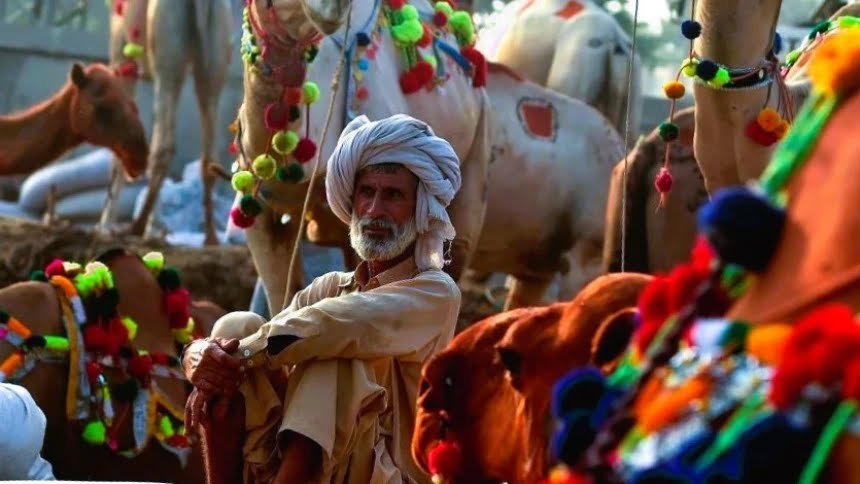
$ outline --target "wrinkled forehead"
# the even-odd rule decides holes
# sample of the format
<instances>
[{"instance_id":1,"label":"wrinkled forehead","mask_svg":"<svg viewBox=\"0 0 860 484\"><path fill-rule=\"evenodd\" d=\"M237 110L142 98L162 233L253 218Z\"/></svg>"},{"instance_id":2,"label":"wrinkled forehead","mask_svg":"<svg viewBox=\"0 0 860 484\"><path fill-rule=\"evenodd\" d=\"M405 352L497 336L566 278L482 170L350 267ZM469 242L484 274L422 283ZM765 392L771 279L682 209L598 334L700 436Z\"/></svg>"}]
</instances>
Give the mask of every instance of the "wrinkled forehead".
<instances>
[{"instance_id":1,"label":"wrinkled forehead","mask_svg":"<svg viewBox=\"0 0 860 484\"><path fill-rule=\"evenodd\" d=\"M407 168L403 165L398 163L383 163L368 166L362 169L356 174L355 185L358 186L362 185L389 186L405 190L417 188L418 178Z\"/></svg>"}]
</instances>

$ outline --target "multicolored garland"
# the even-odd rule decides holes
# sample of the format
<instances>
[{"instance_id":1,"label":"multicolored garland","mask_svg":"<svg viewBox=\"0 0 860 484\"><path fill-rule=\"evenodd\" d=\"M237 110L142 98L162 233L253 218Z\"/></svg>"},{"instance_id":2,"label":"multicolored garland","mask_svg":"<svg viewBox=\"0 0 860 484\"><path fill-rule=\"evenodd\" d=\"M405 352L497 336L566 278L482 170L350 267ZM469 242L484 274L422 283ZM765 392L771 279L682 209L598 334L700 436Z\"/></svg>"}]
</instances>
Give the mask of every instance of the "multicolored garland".
<instances>
[{"instance_id":1,"label":"multicolored garland","mask_svg":"<svg viewBox=\"0 0 860 484\"><path fill-rule=\"evenodd\" d=\"M242 228L250 227L263 208L259 193L263 182L274 178L282 182L299 183L305 176L303 165L316 155L317 147L310 137L310 105L319 100L320 88L313 82L305 81L308 65L314 61L319 49L318 38L305 47L297 47L302 51L300 64L274 67L266 61L269 44L279 42L260 28L254 16L250 0L243 12L243 34L240 49L244 63L250 69L264 76L277 78L284 88L279 100L266 107L263 121L271 136L265 153L258 155L249 166L241 144L241 127L237 121L229 126L234 138L228 150L239 157L238 170L232 176L233 189L243 194L238 207L231 210L231 219L236 226ZM386 0L375 26L387 26L396 45L400 50L405 69L400 78L401 89L406 94L412 94L424 88L430 90L444 83L448 77L439 62L436 47L445 49L448 45L438 43L437 37L446 32L453 33L460 48L459 53L471 67L472 85L479 88L485 85L487 68L485 58L474 48L476 37L470 14L465 11L454 11L452 0L435 3L432 21L435 28L421 21L417 9L403 0ZM355 101L348 107L354 112L369 98L370 92L362 82L378 49L378 36L373 28L374 37L363 31L356 34L352 74L356 84L350 87ZM297 132L289 129L290 124L300 120L301 106L305 106L305 137L300 138ZM300 71L301 76L277 71L291 68ZM273 19L273 25L278 25L271 6L267 6L267 11ZM295 46L275 45L285 51L296 50ZM295 83L299 76L303 79L301 83ZM422 52L431 48L432 52Z\"/></svg>"},{"instance_id":2,"label":"multicolored garland","mask_svg":"<svg viewBox=\"0 0 860 484\"><path fill-rule=\"evenodd\" d=\"M639 304L640 325L620 366L607 379L593 369L576 369L557 383L553 396L553 413L563 426L554 438L553 450L581 482L619 470L635 482L650 478L683 479L701 482L716 474L730 480L759 479L808 484L815 482L836 440L852 419L857 420L860 398L860 324L849 306L825 303L793 324L754 324L720 319L730 302L743 292L750 278L766 268L780 241L785 220L786 184L812 150L824 126L842 100L860 90L860 29L847 29L823 40L811 60L809 73L814 89L756 186L721 190L699 214L701 238L689 263L678 266L667 276L658 276L641 294ZM812 409L835 399L842 399L823 421L814 420ZM572 398L583 385L601 388L603 398ZM796 454L787 459L774 444L779 443ZM647 447L660 454L655 459L643 461ZM742 464L751 461L758 462L758 472ZM761 466L763 461L780 462L780 466ZM650 438L651 447L639 445Z\"/></svg>"},{"instance_id":3,"label":"multicolored garland","mask_svg":"<svg viewBox=\"0 0 860 484\"><path fill-rule=\"evenodd\" d=\"M145 50L141 36L141 30L140 26L133 26L128 33L128 39L123 48L123 55L127 60L116 67L116 72L118 76L136 79L140 78L140 69L139 62L143 57ZM113 0L113 6L112 10L115 15L122 17L126 14L128 0ZM110 0L107 1L109 8L110 6Z\"/></svg>"},{"instance_id":4,"label":"multicolored garland","mask_svg":"<svg viewBox=\"0 0 860 484\"><path fill-rule=\"evenodd\" d=\"M183 426L183 409L175 407L152 383L152 375L184 379L177 358L166 353L135 350L131 344L137 333L137 325L132 318L120 316L116 311L119 298L111 271L101 262L90 262L87 266L55 259L42 270L34 271L30 280L49 282L60 290L68 303L60 305L69 309L65 315L67 336L34 335L27 326L13 316L0 310L0 337L18 349L0 365L0 381L19 381L39 360L61 357L69 358L70 372L67 401L67 415L69 419L90 418L84 425L82 438L91 445L105 445L129 458L142 452L151 436L184 460L191 448ZM178 273L173 267L164 267L164 256L158 252L150 252L141 259L157 279L164 293L165 310L176 342L181 345L190 342L194 336L194 320L189 316L190 294L181 285ZM139 418L135 418L135 447L124 451L118 450L117 431L128 415L115 415L113 401L131 403L135 414L146 416L141 429ZM110 390L104 373L105 367L119 370L128 377ZM81 397L87 401L77 404Z\"/></svg>"}]
</instances>

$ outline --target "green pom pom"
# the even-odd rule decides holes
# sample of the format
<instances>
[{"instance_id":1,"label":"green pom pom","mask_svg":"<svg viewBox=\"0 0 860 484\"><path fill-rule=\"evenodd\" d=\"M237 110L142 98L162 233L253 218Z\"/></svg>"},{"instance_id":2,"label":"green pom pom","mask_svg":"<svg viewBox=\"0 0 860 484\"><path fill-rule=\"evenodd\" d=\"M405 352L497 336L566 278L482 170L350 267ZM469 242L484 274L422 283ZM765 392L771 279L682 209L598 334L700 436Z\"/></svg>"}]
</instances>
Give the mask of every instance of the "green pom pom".
<instances>
[{"instance_id":1,"label":"green pom pom","mask_svg":"<svg viewBox=\"0 0 860 484\"><path fill-rule=\"evenodd\" d=\"M277 166L275 159L271 155L265 154L260 154L253 162L253 169L255 174L262 179L270 179L274 176Z\"/></svg>"},{"instance_id":2,"label":"green pom pom","mask_svg":"<svg viewBox=\"0 0 860 484\"><path fill-rule=\"evenodd\" d=\"M303 102L308 105L312 104L318 100L320 96L320 92L319 88L317 84L311 81L308 81L303 84Z\"/></svg>"},{"instance_id":3,"label":"green pom pom","mask_svg":"<svg viewBox=\"0 0 860 484\"><path fill-rule=\"evenodd\" d=\"M284 155L291 154L298 144L299 138L297 134L293 131L280 131L273 136L272 141L272 148L278 153Z\"/></svg>"},{"instance_id":4,"label":"green pom pom","mask_svg":"<svg viewBox=\"0 0 860 484\"><path fill-rule=\"evenodd\" d=\"M458 42L461 46L470 45L473 43L475 33L474 32L474 26L468 12L462 11L458 11L449 16L449 25L457 38Z\"/></svg>"},{"instance_id":5,"label":"green pom pom","mask_svg":"<svg viewBox=\"0 0 860 484\"><path fill-rule=\"evenodd\" d=\"M172 424L169 418L164 414L159 421L159 429L162 434L165 438L169 438L174 436L175 432Z\"/></svg>"},{"instance_id":6,"label":"green pom pom","mask_svg":"<svg viewBox=\"0 0 860 484\"><path fill-rule=\"evenodd\" d=\"M260 202L252 195L244 195L240 200L240 209L242 213L252 218L258 216L262 211L262 206Z\"/></svg>"},{"instance_id":7,"label":"green pom pom","mask_svg":"<svg viewBox=\"0 0 860 484\"><path fill-rule=\"evenodd\" d=\"M717 87L721 87L730 82L731 78L729 73L727 69L721 67L717 71L715 77L709 81L710 84Z\"/></svg>"},{"instance_id":8,"label":"green pom pom","mask_svg":"<svg viewBox=\"0 0 860 484\"><path fill-rule=\"evenodd\" d=\"M391 27L391 33L397 43L401 45L411 45L417 43L423 36L424 31L423 26L418 20L408 20L398 25Z\"/></svg>"},{"instance_id":9,"label":"green pom pom","mask_svg":"<svg viewBox=\"0 0 860 484\"><path fill-rule=\"evenodd\" d=\"M145 254L142 258L143 262L148 268L151 272L156 273L160 272L164 265L164 255L160 252L155 251Z\"/></svg>"},{"instance_id":10,"label":"green pom pom","mask_svg":"<svg viewBox=\"0 0 860 484\"><path fill-rule=\"evenodd\" d=\"M842 16L837 19L837 24L839 28L848 28L853 27L860 26L860 18L853 16Z\"/></svg>"},{"instance_id":11,"label":"green pom pom","mask_svg":"<svg viewBox=\"0 0 860 484\"><path fill-rule=\"evenodd\" d=\"M688 60L686 64L682 67L682 71L684 75L691 78L696 76L696 70L697 62L694 60Z\"/></svg>"},{"instance_id":12,"label":"green pom pom","mask_svg":"<svg viewBox=\"0 0 860 484\"><path fill-rule=\"evenodd\" d=\"M282 182L291 182L296 183L300 181L304 178L304 170L299 163L292 163L285 167L280 167L276 175L277 179Z\"/></svg>"},{"instance_id":13,"label":"green pom pom","mask_svg":"<svg viewBox=\"0 0 860 484\"><path fill-rule=\"evenodd\" d=\"M676 140L679 136L679 130L678 126L670 122L663 122L659 127L659 135L662 140L667 143Z\"/></svg>"},{"instance_id":14,"label":"green pom pom","mask_svg":"<svg viewBox=\"0 0 860 484\"><path fill-rule=\"evenodd\" d=\"M144 50L143 46L137 43L129 42L124 45L123 50L123 55L128 58L135 59L141 57L143 54Z\"/></svg>"},{"instance_id":15,"label":"green pom pom","mask_svg":"<svg viewBox=\"0 0 860 484\"><path fill-rule=\"evenodd\" d=\"M244 193L252 189L254 184L254 176L250 171L242 170L237 172L232 176L231 183L235 191Z\"/></svg>"},{"instance_id":16,"label":"green pom pom","mask_svg":"<svg viewBox=\"0 0 860 484\"><path fill-rule=\"evenodd\" d=\"M400 9L404 21L417 20L419 19L419 14L416 8L413 5L407 4Z\"/></svg>"},{"instance_id":17,"label":"green pom pom","mask_svg":"<svg viewBox=\"0 0 860 484\"><path fill-rule=\"evenodd\" d=\"M129 342L135 339L138 327L136 323L132 318L128 317L123 317L121 321L124 327L127 329Z\"/></svg>"},{"instance_id":18,"label":"green pom pom","mask_svg":"<svg viewBox=\"0 0 860 484\"><path fill-rule=\"evenodd\" d=\"M792 64L796 62L800 56L802 52L801 50L795 50L786 54L786 63L788 64Z\"/></svg>"},{"instance_id":19,"label":"green pom pom","mask_svg":"<svg viewBox=\"0 0 860 484\"><path fill-rule=\"evenodd\" d=\"M48 278L44 271L40 270L35 270L30 273L29 280L34 281L48 282Z\"/></svg>"},{"instance_id":20,"label":"green pom pom","mask_svg":"<svg viewBox=\"0 0 860 484\"><path fill-rule=\"evenodd\" d=\"M106 428L102 421L90 421L85 427L82 433L83 438L89 445L101 445L105 443L106 439Z\"/></svg>"},{"instance_id":21,"label":"green pom pom","mask_svg":"<svg viewBox=\"0 0 860 484\"><path fill-rule=\"evenodd\" d=\"M454 12L454 10L448 2L443 1L435 2L434 9L436 11L441 11L445 13L449 18Z\"/></svg>"}]
</instances>

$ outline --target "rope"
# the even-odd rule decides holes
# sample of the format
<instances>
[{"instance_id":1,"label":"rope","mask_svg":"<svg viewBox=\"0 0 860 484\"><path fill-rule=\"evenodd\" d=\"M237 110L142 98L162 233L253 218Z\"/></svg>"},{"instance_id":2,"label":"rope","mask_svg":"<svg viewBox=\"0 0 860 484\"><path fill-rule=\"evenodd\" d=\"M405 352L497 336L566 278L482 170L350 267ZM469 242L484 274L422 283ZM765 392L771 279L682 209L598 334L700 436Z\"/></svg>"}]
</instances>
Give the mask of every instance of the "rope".
<instances>
[{"instance_id":1,"label":"rope","mask_svg":"<svg viewBox=\"0 0 860 484\"><path fill-rule=\"evenodd\" d=\"M333 114L335 101L339 87L342 70L346 62L346 43L340 47L341 53L339 62L332 79L330 87L330 95L329 104L318 150L316 156L316 162L310 178L308 188L303 205L296 238L291 256L286 285L281 311L285 310L291 301L289 297L293 275L297 261L309 204L320 164L326 137ZM354 2L349 2L344 38L348 40L351 23L352 6Z\"/></svg>"},{"instance_id":2,"label":"rope","mask_svg":"<svg viewBox=\"0 0 860 484\"><path fill-rule=\"evenodd\" d=\"M637 33L639 6L639 0L635 0L632 34L632 42L627 74L627 87L626 108L624 142L624 165L622 185L622 209L621 232L621 272L625 272L626 260L626 236L627 196L628 158L629 152L628 148L630 125L630 100L632 88L632 73L635 60Z\"/></svg>"}]
</instances>

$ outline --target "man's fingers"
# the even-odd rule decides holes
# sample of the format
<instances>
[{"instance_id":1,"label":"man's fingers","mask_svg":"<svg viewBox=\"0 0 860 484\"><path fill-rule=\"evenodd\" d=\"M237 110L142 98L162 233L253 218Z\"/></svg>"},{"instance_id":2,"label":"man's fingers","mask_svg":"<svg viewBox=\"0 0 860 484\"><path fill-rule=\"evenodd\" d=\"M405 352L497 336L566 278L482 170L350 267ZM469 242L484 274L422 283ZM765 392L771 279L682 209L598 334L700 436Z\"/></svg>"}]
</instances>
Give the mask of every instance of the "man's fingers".
<instances>
[{"instance_id":1,"label":"man's fingers","mask_svg":"<svg viewBox=\"0 0 860 484\"><path fill-rule=\"evenodd\" d=\"M203 353L203 357L199 366L205 366L216 365L219 369L230 370L234 370L238 371L240 364L238 358L232 356L226 352L217 344L213 344L206 348Z\"/></svg>"},{"instance_id":2,"label":"man's fingers","mask_svg":"<svg viewBox=\"0 0 860 484\"><path fill-rule=\"evenodd\" d=\"M231 339L219 345L226 353L230 354L234 352L238 349L240 342L238 339Z\"/></svg>"},{"instance_id":3,"label":"man's fingers","mask_svg":"<svg viewBox=\"0 0 860 484\"><path fill-rule=\"evenodd\" d=\"M196 431L197 426L199 423L203 404L205 400L200 393L195 391L193 392L188 401L186 408L186 429L193 429Z\"/></svg>"}]
</instances>

